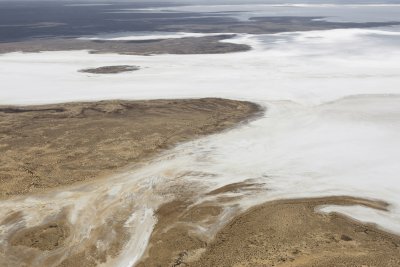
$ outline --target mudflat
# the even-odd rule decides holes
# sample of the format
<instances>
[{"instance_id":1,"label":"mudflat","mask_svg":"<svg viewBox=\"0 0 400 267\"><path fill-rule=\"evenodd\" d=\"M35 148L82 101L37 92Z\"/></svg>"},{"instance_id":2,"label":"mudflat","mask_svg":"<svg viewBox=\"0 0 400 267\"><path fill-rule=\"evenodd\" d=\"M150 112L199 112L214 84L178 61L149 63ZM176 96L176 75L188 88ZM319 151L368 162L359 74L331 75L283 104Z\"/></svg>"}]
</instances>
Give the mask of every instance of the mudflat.
<instances>
[{"instance_id":1,"label":"mudflat","mask_svg":"<svg viewBox=\"0 0 400 267\"><path fill-rule=\"evenodd\" d=\"M115 53L127 55L143 55L166 54L215 54L247 51L251 49L249 45L230 43L220 41L235 37L235 35L229 34L223 34L218 36L198 37L193 37L174 39L144 40L145 41L111 41L71 39L54 38L31 40L9 43L0 43L0 54L20 51L25 52L58 51L87 50L94 54L111 53Z\"/></svg>"},{"instance_id":2,"label":"mudflat","mask_svg":"<svg viewBox=\"0 0 400 267\"><path fill-rule=\"evenodd\" d=\"M322 214L315 211L316 207L323 205L335 204L340 205L361 205L380 210L386 210L386 203L348 197L327 197L325 198L286 200L271 201L253 208L239 215L228 223L210 240L205 239L193 226L201 222L215 220L223 210L218 203L212 203L197 205L183 201L176 201L166 204L159 209L158 214L159 221L154 230L148 249L147 255L138 266L273 266L367 266L400 266L400 237L380 230L373 225L366 225L337 214Z\"/></svg>"},{"instance_id":3,"label":"mudflat","mask_svg":"<svg viewBox=\"0 0 400 267\"><path fill-rule=\"evenodd\" d=\"M261 110L258 105L248 102L211 98L205 99L169 100L135 101L106 101L86 103L72 103L17 107L13 106L0 106L0 198L31 193L106 176L128 165L144 161L155 154L180 142L191 140L197 137L226 129L256 114Z\"/></svg>"}]
</instances>

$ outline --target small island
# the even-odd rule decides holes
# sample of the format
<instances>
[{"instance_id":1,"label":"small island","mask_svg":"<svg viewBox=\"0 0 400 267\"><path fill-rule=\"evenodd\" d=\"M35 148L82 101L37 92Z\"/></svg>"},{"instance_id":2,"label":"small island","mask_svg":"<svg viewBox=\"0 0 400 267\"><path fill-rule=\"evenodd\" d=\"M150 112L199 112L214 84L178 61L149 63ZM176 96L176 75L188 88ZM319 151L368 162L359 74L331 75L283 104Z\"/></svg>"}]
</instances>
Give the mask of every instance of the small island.
<instances>
[{"instance_id":1,"label":"small island","mask_svg":"<svg viewBox=\"0 0 400 267\"><path fill-rule=\"evenodd\" d=\"M84 69L80 70L79 72L95 74L115 74L119 73L136 71L140 69L140 67L131 65L120 65L116 66L105 66L96 68L92 68Z\"/></svg>"}]
</instances>

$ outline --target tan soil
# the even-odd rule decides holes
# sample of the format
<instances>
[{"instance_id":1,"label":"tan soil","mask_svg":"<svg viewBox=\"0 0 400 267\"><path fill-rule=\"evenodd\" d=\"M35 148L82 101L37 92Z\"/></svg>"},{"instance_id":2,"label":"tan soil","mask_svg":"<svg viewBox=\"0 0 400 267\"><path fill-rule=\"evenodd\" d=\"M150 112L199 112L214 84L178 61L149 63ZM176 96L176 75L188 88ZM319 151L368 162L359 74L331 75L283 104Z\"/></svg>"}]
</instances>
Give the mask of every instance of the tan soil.
<instances>
[{"instance_id":1,"label":"tan soil","mask_svg":"<svg viewBox=\"0 0 400 267\"><path fill-rule=\"evenodd\" d=\"M106 101L91 103L73 103L26 107L0 107L0 198L30 193L89 180L111 174L125 166L145 160L159 152L180 142L191 140L197 137L226 129L260 112L260 107L253 103L221 99L209 98L207 99L136 101Z\"/></svg>"},{"instance_id":2,"label":"tan soil","mask_svg":"<svg viewBox=\"0 0 400 267\"><path fill-rule=\"evenodd\" d=\"M58 222L54 222L43 225L36 227L28 228L18 232L14 235L10 241L10 244L14 246L20 245L24 246L37 248L41 250L53 250L58 248L63 242L69 234L69 228L65 225L63 221Z\"/></svg>"},{"instance_id":3,"label":"tan soil","mask_svg":"<svg viewBox=\"0 0 400 267\"><path fill-rule=\"evenodd\" d=\"M273 201L254 208L238 216L219 231L213 240L209 242L194 232L191 225L219 215L220 210L216 203L188 208L190 203L176 201L163 206L158 210L159 221L153 233L146 257L142 261L139 266L251 266L319 266L323 267L352 266L400 266L400 238L396 236L377 229L372 225L365 225L337 214L322 214L314 212L317 206L329 204L346 205L356 204L384 210L386 207L385 203L346 197L331 197L327 198Z\"/></svg>"}]
</instances>

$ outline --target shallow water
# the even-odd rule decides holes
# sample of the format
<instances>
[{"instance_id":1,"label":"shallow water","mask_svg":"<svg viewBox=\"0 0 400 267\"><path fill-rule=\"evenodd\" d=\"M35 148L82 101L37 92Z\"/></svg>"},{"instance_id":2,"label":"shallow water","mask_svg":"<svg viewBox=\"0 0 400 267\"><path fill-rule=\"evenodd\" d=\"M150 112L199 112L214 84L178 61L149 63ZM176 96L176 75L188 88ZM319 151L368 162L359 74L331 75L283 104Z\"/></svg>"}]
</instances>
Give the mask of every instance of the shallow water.
<instances>
[{"instance_id":1,"label":"shallow water","mask_svg":"<svg viewBox=\"0 0 400 267\"><path fill-rule=\"evenodd\" d=\"M322 211L338 211L364 221L373 222L390 231L400 233L400 183L398 179L400 168L398 163L400 147L400 53L398 49L400 34L395 28L379 29L349 29L254 36L242 35L232 41L251 45L255 48L249 52L215 55L162 55L154 56L90 55L84 51L72 52L51 52L32 54L13 53L0 56L1 104L30 104L116 98L144 99L155 98L222 97L255 101L266 107L265 116L230 131L180 145L164 154L147 165L104 181L35 197L23 197L0 202L0 217L19 210L24 214L20 223L0 227L0 246L7 251L6 235L15 227L34 226L63 212L74 226L71 246L57 253L65 256L83 249L87 244L83 241L94 227L103 225L118 212L132 214L126 221L125 227L132 237L121 257L109 262L109 266L131 266L144 251L154 223L153 211L160 204L180 195L178 188L192 185L198 192L192 196L200 202L206 200L204 193L227 184L249 180L264 184L264 189L252 194L236 193L244 198L227 206L231 208L238 204L245 208L271 199L321 196L346 195L383 200L390 204L389 213L356 206L349 207L325 206ZM143 68L138 72L112 75L80 74L79 69L111 65L138 65ZM98 247L105 247L115 236L104 236ZM37 267L52 253L36 258Z\"/></svg>"},{"instance_id":2,"label":"shallow water","mask_svg":"<svg viewBox=\"0 0 400 267\"><path fill-rule=\"evenodd\" d=\"M293 16L314 17L323 17L322 20L334 22L380 22L397 21L400 10L400 5L397 1L389 2L382 1L376 2L370 2L362 1L348 2L344 3L339 1L289 1L259 1L252 4L242 4L241 1L232 2L222 1L218 3L206 1L198 5L196 1L190 4L185 4L184 0L181 6L150 8L144 8L140 9L143 13L144 11L153 12L188 12L211 13L216 12L234 17L240 20L245 21L253 17ZM123 9L118 12L137 12L137 9Z\"/></svg>"}]
</instances>

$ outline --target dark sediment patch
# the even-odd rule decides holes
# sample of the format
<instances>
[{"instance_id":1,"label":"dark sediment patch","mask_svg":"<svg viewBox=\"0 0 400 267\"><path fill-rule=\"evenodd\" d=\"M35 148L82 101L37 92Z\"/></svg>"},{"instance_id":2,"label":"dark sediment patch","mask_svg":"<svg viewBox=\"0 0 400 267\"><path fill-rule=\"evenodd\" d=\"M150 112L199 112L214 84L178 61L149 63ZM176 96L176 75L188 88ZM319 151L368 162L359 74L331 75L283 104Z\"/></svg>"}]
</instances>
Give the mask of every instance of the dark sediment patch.
<instances>
[{"instance_id":1,"label":"dark sediment patch","mask_svg":"<svg viewBox=\"0 0 400 267\"><path fill-rule=\"evenodd\" d=\"M226 39L231 38L235 35L222 35L218 36L198 37L191 37L175 39L170 39L152 40L152 42L120 41L106 41L74 39L55 39L57 38L29 40L24 42L8 43L0 43L0 53L19 52L63 51L84 50L89 50L92 54L109 53L116 53L130 55L174 54L212 54L238 52L247 51L252 48L248 45L223 42L219 41Z\"/></svg>"},{"instance_id":2,"label":"dark sediment patch","mask_svg":"<svg viewBox=\"0 0 400 267\"><path fill-rule=\"evenodd\" d=\"M226 193L233 193L237 192L246 191L256 190L262 185L258 183L242 182L238 182L240 183L235 183L229 184L220 188L214 190L208 193L208 195L216 195Z\"/></svg>"},{"instance_id":3,"label":"dark sediment patch","mask_svg":"<svg viewBox=\"0 0 400 267\"><path fill-rule=\"evenodd\" d=\"M38 112L64 112L65 110L60 108L40 109L36 109L20 108L6 107L4 108L0 108L0 112L5 113L21 113Z\"/></svg>"},{"instance_id":4,"label":"dark sediment patch","mask_svg":"<svg viewBox=\"0 0 400 267\"><path fill-rule=\"evenodd\" d=\"M95 68L93 68L83 69L78 72L86 73L97 74L115 74L119 73L136 71L140 69L138 66L124 65L119 65L117 66L106 66Z\"/></svg>"},{"instance_id":5,"label":"dark sediment patch","mask_svg":"<svg viewBox=\"0 0 400 267\"><path fill-rule=\"evenodd\" d=\"M271 34L283 32L304 31L355 28L368 28L400 25L400 21L380 22L333 22L321 20L325 17L282 16L271 16L267 17L253 17L246 21L233 20L229 21L224 20L217 23L212 22L212 23L201 22L191 23L169 24L161 26L159 30L176 32L177 31L197 32L204 33L230 33L267 34Z\"/></svg>"}]
</instances>

